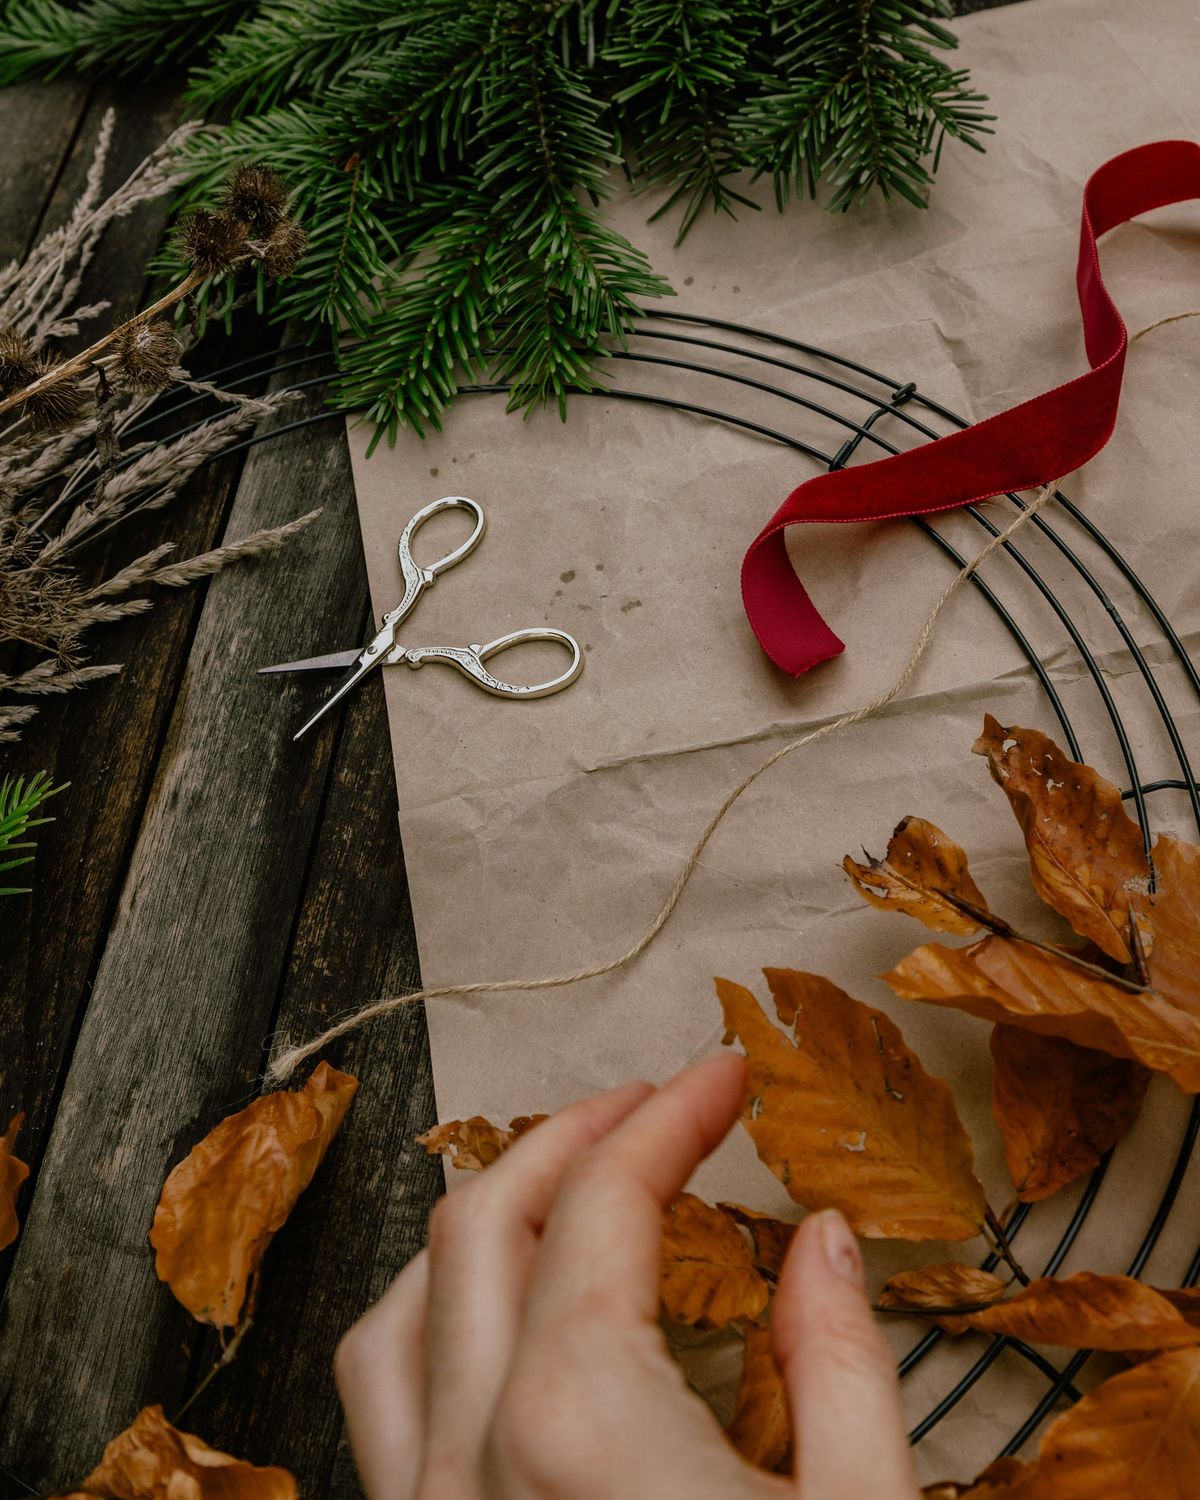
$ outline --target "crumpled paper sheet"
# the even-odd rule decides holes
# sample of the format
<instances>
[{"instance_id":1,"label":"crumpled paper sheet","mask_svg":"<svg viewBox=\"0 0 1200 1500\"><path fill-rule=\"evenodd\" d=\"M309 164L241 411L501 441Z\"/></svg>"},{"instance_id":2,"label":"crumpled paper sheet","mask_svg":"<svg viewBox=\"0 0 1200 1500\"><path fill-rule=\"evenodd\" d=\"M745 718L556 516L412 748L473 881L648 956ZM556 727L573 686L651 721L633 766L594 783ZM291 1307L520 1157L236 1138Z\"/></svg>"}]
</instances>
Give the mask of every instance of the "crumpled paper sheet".
<instances>
[{"instance_id":1,"label":"crumpled paper sheet","mask_svg":"<svg viewBox=\"0 0 1200 1500\"><path fill-rule=\"evenodd\" d=\"M401 632L405 644L461 644L544 622L575 632L588 653L582 681L556 698L518 704L490 698L447 669L385 674L402 833L425 983L432 985L571 971L623 952L655 915L692 843L729 787L785 739L874 697L893 681L953 567L912 524L798 529L791 538L801 574L849 648L841 659L794 683L762 657L743 616L737 579L743 550L780 501L817 464L772 442L714 422L612 399L575 399L565 427L553 414L505 417L500 397L463 398L440 434L365 457L368 429L349 427L372 599L380 612L398 599L397 533L415 508L444 493L467 493L486 507L490 529L476 555L442 579ZM846 851L883 851L892 825L910 811L932 818L966 846L988 899L1014 921L1047 926L1028 887L1019 830L971 746L986 708L1005 721L1059 729L1020 649L972 587L947 610L928 656L901 699L878 719L795 754L753 787L719 830L669 927L627 971L564 991L433 1002L428 1017L440 1118L542 1111L638 1075L661 1081L720 1044L715 973L764 989L763 964L815 969L894 1016L929 1068L953 1082L994 1205L1011 1194L991 1113L987 1027L968 1018L897 1001L877 977L924 936L917 925L864 908L837 867ZM612 216L679 291L670 309L731 319L824 347L896 377L974 420L1056 384L1084 368L1073 276L1082 183L1107 156L1149 139L1196 134L1194 8L1166 0L1042 0L962 20L960 56L997 110L999 132L986 157L950 143L929 211L877 204L837 218L810 204L701 222L678 250L670 222L647 226L648 200L619 198ZM1066 489L1145 578L1187 646L1197 645L1195 416L1200 368L1196 322L1178 322L1133 346L1115 439ZM1120 1151L1065 1269L1124 1270L1170 1174L1188 1105L1169 1085L1155 1083L1144 1117ZM1109 234L1102 251L1106 277L1131 329L1197 305L1200 211L1182 204ZM1147 692L1105 609L1045 537L1024 533L1018 546L1049 582L1098 659L1128 727L1142 780L1179 774ZM1074 719L1085 756L1126 786L1128 777L1094 683L1055 614L1010 558L992 558L983 572L1030 638ZM918 1447L923 1477L969 1476L991 1458L1046 1389L1044 1378L1008 1352ZM826 417L704 375L619 363L615 383L722 407L832 450L842 439ZM1197 747L1197 699L1146 610L1072 521L1051 515L1144 641L1188 745ZM696 1177L697 1191L786 1215L799 1213L738 1131ZM943 1345L905 1380L905 1401L916 1422L985 1347L974 1339ZM1188 1175L1148 1274L1177 1284L1195 1248L1200 1169ZM639 339L633 348L753 374L861 416L862 405L779 370L681 344ZM1031 1270L1059 1238L1078 1193L1037 1209L1018 1246ZM718 1340L688 1339L695 1382L727 1403L732 1359ZM902 1266L981 1248L866 1246L872 1284ZM1195 837L1184 799L1169 791L1150 796L1154 824ZM968 556L985 540L976 524L957 514L936 524ZM900 1319L888 1326L899 1352L915 1344L922 1330ZM453 517L417 548L428 559L455 533ZM913 439L889 416L876 429L902 445ZM762 344L763 351L820 369L832 368Z\"/></svg>"}]
</instances>

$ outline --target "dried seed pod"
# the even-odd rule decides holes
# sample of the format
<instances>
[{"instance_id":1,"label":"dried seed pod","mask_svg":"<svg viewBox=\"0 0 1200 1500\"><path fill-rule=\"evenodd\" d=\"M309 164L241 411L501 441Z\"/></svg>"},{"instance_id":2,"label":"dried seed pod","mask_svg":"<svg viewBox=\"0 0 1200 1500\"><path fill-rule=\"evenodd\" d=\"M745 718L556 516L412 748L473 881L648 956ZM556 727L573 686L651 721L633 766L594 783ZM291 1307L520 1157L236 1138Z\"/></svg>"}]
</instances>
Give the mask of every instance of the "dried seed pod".
<instances>
[{"instance_id":1,"label":"dried seed pod","mask_svg":"<svg viewBox=\"0 0 1200 1500\"><path fill-rule=\"evenodd\" d=\"M148 324L137 322L126 325L119 332L114 345L114 370L124 382L139 389L149 391L161 389L168 384L178 359L179 345L170 323L162 318Z\"/></svg>"},{"instance_id":2,"label":"dried seed pod","mask_svg":"<svg viewBox=\"0 0 1200 1500\"><path fill-rule=\"evenodd\" d=\"M0 327L0 394L7 395L31 382L38 375L37 360L34 350L25 335L14 327Z\"/></svg>"},{"instance_id":3,"label":"dried seed pod","mask_svg":"<svg viewBox=\"0 0 1200 1500\"><path fill-rule=\"evenodd\" d=\"M268 234L284 216L287 195L283 181L272 168L247 162L238 165L227 179L222 196L222 203L228 213L261 234Z\"/></svg>"},{"instance_id":4,"label":"dried seed pod","mask_svg":"<svg viewBox=\"0 0 1200 1500\"><path fill-rule=\"evenodd\" d=\"M285 217L278 222L263 245L261 260L265 273L272 278L282 278L291 275L298 261L307 247L308 240L305 231L296 220Z\"/></svg>"},{"instance_id":5,"label":"dried seed pod","mask_svg":"<svg viewBox=\"0 0 1200 1500\"><path fill-rule=\"evenodd\" d=\"M225 214L219 214L203 209L196 209L179 222L175 237L176 246L193 270L205 276L217 275L232 269L247 237L247 228L244 223Z\"/></svg>"},{"instance_id":6,"label":"dried seed pod","mask_svg":"<svg viewBox=\"0 0 1200 1500\"><path fill-rule=\"evenodd\" d=\"M34 428L44 429L65 425L78 415L83 405L84 394L78 373L59 379L27 397L19 409ZM34 356L34 381L50 374L62 363L56 354L40 353Z\"/></svg>"}]
</instances>

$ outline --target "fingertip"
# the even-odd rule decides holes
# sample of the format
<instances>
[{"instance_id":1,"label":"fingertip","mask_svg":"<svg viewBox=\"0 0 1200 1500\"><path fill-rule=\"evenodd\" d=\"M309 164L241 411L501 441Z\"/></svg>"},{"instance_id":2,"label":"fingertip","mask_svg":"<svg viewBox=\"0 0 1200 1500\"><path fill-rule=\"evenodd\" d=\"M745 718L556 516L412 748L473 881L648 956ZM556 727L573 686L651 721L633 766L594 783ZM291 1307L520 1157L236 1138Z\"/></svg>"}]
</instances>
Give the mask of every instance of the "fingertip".
<instances>
[{"instance_id":1,"label":"fingertip","mask_svg":"<svg viewBox=\"0 0 1200 1500\"><path fill-rule=\"evenodd\" d=\"M780 1274L772 1318L773 1351L783 1374L797 1425L798 1467L815 1493L852 1493L851 1481L862 1481L863 1491L899 1497L915 1494L894 1358L869 1306L859 1244L842 1213L830 1208L809 1214L794 1236Z\"/></svg>"}]
</instances>

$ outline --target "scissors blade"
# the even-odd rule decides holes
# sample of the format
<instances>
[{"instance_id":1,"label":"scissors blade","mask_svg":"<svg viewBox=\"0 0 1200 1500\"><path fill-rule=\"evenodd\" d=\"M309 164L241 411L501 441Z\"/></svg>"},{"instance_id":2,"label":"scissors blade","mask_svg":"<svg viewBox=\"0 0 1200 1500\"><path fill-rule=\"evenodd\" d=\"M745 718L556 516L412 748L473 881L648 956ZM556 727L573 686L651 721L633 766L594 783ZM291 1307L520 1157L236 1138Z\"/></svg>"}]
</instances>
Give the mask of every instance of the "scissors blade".
<instances>
[{"instance_id":1,"label":"scissors blade","mask_svg":"<svg viewBox=\"0 0 1200 1500\"><path fill-rule=\"evenodd\" d=\"M361 648L352 648L347 650L304 659L265 666L258 669L259 675L313 671L344 669L354 665L361 654Z\"/></svg>"},{"instance_id":2,"label":"scissors blade","mask_svg":"<svg viewBox=\"0 0 1200 1500\"><path fill-rule=\"evenodd\" d=\"M293 737L293 741L297 741L320 720L322 716L379 663L380 657L368 657L366 652L360 652L355 663L321 706L301 727Z\"/></svg>"}]
</instances>

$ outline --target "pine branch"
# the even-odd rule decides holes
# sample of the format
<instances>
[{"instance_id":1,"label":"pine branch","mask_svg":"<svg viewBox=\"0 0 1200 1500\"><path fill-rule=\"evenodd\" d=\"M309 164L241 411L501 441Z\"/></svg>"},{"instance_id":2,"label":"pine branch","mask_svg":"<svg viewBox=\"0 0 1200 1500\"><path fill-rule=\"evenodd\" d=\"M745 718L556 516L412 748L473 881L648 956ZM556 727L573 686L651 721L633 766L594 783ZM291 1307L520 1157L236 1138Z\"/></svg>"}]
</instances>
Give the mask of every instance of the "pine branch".
<instances>
[{"instance_id":1,"label":"pine branch","mask_svg":"<svg viewBox=\"0 0 1200 1500\"><path fill-rule=\"evenodd\" d=\"M370 64L379 54L383 40L403 30L425 6L397 7L393 0L267 0L230 30L218 36L206 62L192 73L187 94L191 103L204 110L229 99L235 115L247 112L261 113L300 92L318 98L352 67Z\"/></svg>"},{"instance_id":2,"label":"pine branch","mask_svg":"<svg viewBox=\"0 0 1200 1500\"><path fill-rule=\"evenodd\" d=\"M663 195L657 216L677 213L681 240L706 208L729 215L757 206L746 181L768 176L781 209L790 197L829 185L831 209L845 210L873 191L923 206L947 136L979 148L990 119L964 71L947 66L946 0L459 0L258 0L252 8L211 0L84 0L74 10L54 0L9 0L0 27L0 78L108 60L119 66L200 49L191 95L201 105L229 104L238 116L224 131L207 130L184 146L188 205L206 197L237 162L272 165L291 185L310 243L301 271L275 294L272 315L355 337L339 353L338 401L365 406L390 440L402 425L437 426L460 380L488 377L512 386L512 407L564 403L570 390L597 388L606 351L624 338L639 301L670 291L636 248L605 224L602 205L617 171ZM195 296L202 318L211 301L231 306L231 286L206 282Z\"/></svg>"},{"instance_id":3,"label":"pine branch","mask_svg":"<svg viewBox=\"0 0 1200 1500\"><path fill-rule=\"evenodd\" d=\"M422 437L427 427L439 428L444 411L453 399L460 370L466 379L477 379L485 365L485 307L492 280L488 263L491 246L501 233L490 217L490 206L473 184L447 183L437 195L440 208L437 226L413 242L410 269L391 275L381 315L374 320L363 340L343 351L341 375L334 390L337 403L349 409L363 409L377 429L372 448L383 434L393 443L401 425L410 426Z\"/></svg>"},{"instance_id":4,"label":"pine branch","mask_svg":"<svg viewBox=\"0 0 1200 1500\"><path fill-rule=\"evenodd\" d=\"M6 775L0 781L0 856L6 856L15 851L22 851L10 858L0 858L0 873L31 863L34 855L23 851L34 849L33 841L24 837L30 830L54 820L48 817L34 817L33 813L50 798L64 790L65 786L54 786L46 773L40 771L27 781L23 778L11 779ZM0 895L28 894L30 888L0 886Z\"/></svg>"},{"instance_id":5,"label":"pine branch","mask_svg":"<svg viewBox=\"0 0 1200 1500\"><path fill-rule=\"evenodd\" d=\"M82 70L101 68L123 74L188 58L204 49L228 25L232 24L246 8L236 0L95 0L78 10L52 0L10 0L0 23L0 86L37 73L52 75L69 66Z\"/></svg>"},{"instance_id":6,"label":"pine branch","mask_svg":"<svg viewBox=\"0 0 1200 1500\"><path fill-rule=\"evenodd\" d=\"M382 192L375 166L360 155L351 155L336 136L334 120L320 108L294 101L261 115L237 121L221 131L207 131L185 143L179 158L190 182L180 204L185 207L208 201L233 168L249 159L274 168L292 188L289 209L304 222L308 238L302 273L291 279L272 307L275 322L297 318L315 333L322 326L346 326L351 333L364 333L379 305L377 284L399 251L388 224L376 213ZM168 276L177 273L178 263L167 254L154 269Z\"/></svg>"},{"instance_id":7,"label":"pine branch","mask_svg":"<svg viewBox=\"0 0 1200 1500\"><path fill-rule=\"evenodd\" d=\"M604 107L564 58L553 15L529 6L507 6L489 48L487 73L481 78L480 137L483 148L475 184L463 178L444 191L426 189L432 227L409 242L413 253L387 289L384 310L363 342L345 352L338 403L364 406L390 442L401 425L437 427L461 376L474 381L484 373L513 386L509 408L526 410L550 400L563 412L569 391L595 388L605 338L623 340L640 298L669 292L640 252L602 222L585 200L599 202L608 192L608 175L620 160L602 121Z\"/></svg>"},{"instance_id":8,"label":"pine branch","mask_svg":"<svg viewBox=\"0 0 1200 1500\"><path fill-rule=\"evenodd\" d=\"M601 56L619 78L632 79L612 93L624 135L636 145L636 176L644 187L673 189L652 220L684 204L676 243L681 242L706 204L733 217L735 203L756 210L759 206L727 181L748 164L730 126L749 65L750 51L761 25L762 0L735 0L721 5L694 0L634 0L618 8Z\"/></svg>"},{"instance_id":9,"label":"pine branch","mask_svg":"<svg viewBox=\"0 0 1200 1500\"><path fill-rule=\"evenodd\" d=\"M945 134L981 150L977 135L991 133L987 122L994 118L978 108L984 96L970 90L966 72L952 70L931 51L953 49L957 39L934 18L951 14L946 0L859 0L832 6L828 0L775 0L771 41L778 50L773 69L764 56L761 68L762 88L737 115L732 125L757 176L770 174L778 207L805 191L815 196L820 179L828 177L834 189L829 208L843 212L877 189L888 199L895 193L924 208L933 173L924 163L932 152L935 164Z\"/></svg>"}]
</instances>

